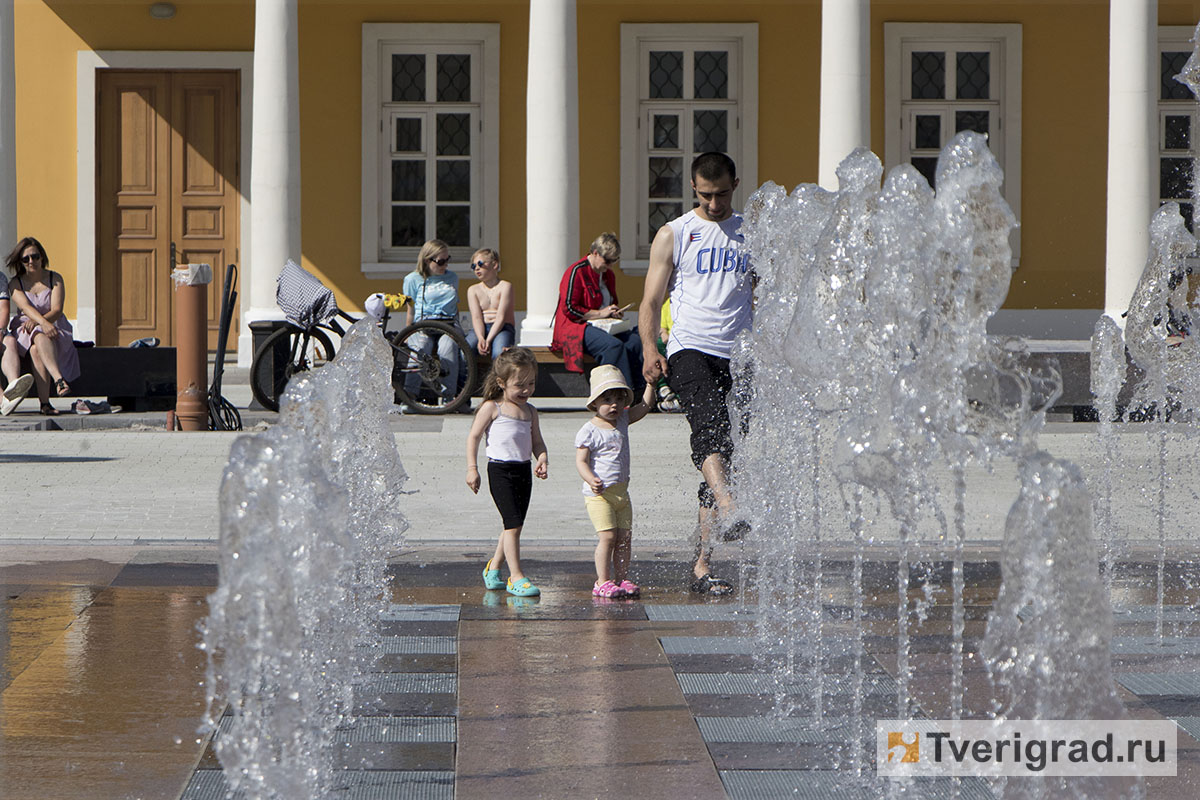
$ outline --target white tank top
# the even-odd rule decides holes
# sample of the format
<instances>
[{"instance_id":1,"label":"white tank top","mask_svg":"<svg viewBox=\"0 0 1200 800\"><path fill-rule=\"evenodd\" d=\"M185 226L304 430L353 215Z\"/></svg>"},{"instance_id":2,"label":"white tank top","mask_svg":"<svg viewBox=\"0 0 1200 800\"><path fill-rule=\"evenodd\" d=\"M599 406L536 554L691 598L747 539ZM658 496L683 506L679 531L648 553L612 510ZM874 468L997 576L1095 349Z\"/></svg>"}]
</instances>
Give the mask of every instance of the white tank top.
<instances>
[{"instance_id":1,"label":"white tank top","mask_svg":"<svg viewBox=\"0 0 1200 800\"><path fill-rule=\"evenodd\" d=\"M491 461L527 462L532 460L531 420L523 420L506 415L501 411L488 428L486 434L486 456Z\"/></svg>"},{"instance_id":2,"label":"white tank top","mask_svg":"<svg viewBox=\"0 0 1200 800\"><path fill-rule=\"evenodd\" d=\"M740 229L743 217L735 213L720 223L703 220L693 210L668 223L674 235L674 269L670 293L672 324L667 349L668 357L683 349L692 349L723 358L730 358L734 336L750 326L752 318L752 289L749 258Z\"/></svg>"}]
</instances>

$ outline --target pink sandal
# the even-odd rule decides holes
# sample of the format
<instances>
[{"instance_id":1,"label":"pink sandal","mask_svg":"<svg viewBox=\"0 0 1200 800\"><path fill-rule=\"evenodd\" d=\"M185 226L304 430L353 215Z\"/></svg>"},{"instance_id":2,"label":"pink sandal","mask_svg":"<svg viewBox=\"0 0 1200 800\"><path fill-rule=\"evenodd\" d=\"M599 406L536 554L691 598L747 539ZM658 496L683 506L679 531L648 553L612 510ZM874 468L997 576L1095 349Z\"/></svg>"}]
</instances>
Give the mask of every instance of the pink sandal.
<instances>
[{"instance_id":1,"label":"pink sandal","mask_svg":"<svg viewBox=\"0 0 1200 800\"><path fill-rule=\"evenodd\" d=\"M602 583L596 583L593 588L592 594L597 597L610 598L621 597L625 595L624 590L610 579Z\"/></svg>"},{"instance_id":2,"label":"pink sandal","mask_svg":"<svg viewBox=\"0 0 1200 800\"><path fill-rule=\"evenodd\" d=\"M640 590L639 586L626 579L622 581L618 584L618 588L627 596L632 597L636 597L640 595Z\"/></svg>"}]
</instances>

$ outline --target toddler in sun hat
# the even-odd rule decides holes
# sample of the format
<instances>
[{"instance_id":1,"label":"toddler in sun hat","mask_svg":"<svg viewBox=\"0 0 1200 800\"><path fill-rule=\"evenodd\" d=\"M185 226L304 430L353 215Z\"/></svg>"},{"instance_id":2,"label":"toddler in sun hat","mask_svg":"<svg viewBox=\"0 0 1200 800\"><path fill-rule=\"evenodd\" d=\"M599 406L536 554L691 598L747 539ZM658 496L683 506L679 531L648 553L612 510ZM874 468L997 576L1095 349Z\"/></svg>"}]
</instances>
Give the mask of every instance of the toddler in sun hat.
<instances>
[{"instance_id":1,"label":"toddler in sun hat","mask_svg":"<svg viewBox=\"0 0 1200 800\"><path fill-rule=\"evenodd\" d=\"M576 467L583 481L582 490L587 510L598 536L598 544L595 552L596 580L592 594L599 598L636 597L641 590L627 576L631 551L632 507L629 493L630 457L628 426L646 416L653 402L654 387L649 383L636 403L633 391L618 368L612 365L598 365L591 373L587 408L595 413L576 434Z\"/></svg>"}]
</instances>

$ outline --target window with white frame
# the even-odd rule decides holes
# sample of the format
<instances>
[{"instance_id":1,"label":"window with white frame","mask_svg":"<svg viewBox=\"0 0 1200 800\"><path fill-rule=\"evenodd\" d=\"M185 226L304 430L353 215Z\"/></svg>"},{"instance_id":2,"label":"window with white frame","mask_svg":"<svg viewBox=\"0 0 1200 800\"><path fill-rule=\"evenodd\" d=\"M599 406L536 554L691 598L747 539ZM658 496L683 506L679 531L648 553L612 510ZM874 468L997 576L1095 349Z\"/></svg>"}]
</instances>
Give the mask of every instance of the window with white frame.
<instances>
[{"instance_id":1,"label":"window with white frame","mask_svg":"<svg viewBox=\"0 0 1200 800\"><path fill-rule=\"evenodd\" d=\"M623 249L623 271L636 273L644 270L651 242L659 227L696 205L690 183L690 165L695 156L711 150L726 153L736 162L742 183L734 198L735 208L756 185L757 35L757 24L696 25L622 24L622 60L621 237Z\"/></svg>"},{"instance_id":2,"label":"window with white frame","mask_svg":"<svg viewBox=\"0 0 1200 800\"><path fill-rule=\"evenodd\" d=\"M1197 102L1188 86L1176 79L1192 53L1191 39L1194 30L1190 27L1164 26L1159 29L1159 53L1158 134L1159 166L1158 187L1160 205L1173 200L1179 203L1181 213L1189 230L1193 230L1194 196L1193 167L1197 152L1196 142Z\"/></svg>"},{"instance_id":3,"label":"window with white frame","mask_svg":"<svg viewBox=\"0 0 1200 800\"><path fill-rule=\"evenodd\" d=\"M494 24L422 25L367 24L363 26L364 45L363 106L363 271L379 277L397 277L409 271L423 242L434 237L445 241L460 264L479 246L498 244L498 135L497 131L499 26Z\"/></svg>"},{"instance_id":4,"label":"window with white frame","mask_svg":"<svg viewBox=\"0 0 1200 800\"><path fill-rule=\"evenodd\" d=\"M1013 24L946 24L886 23L885 32L886 163L889 168L908 161L936 188L936 162L942 147L961 131L968 130L987 135L988 145L1006 175L1002 193L1020 220L1020 89L1021 26ZM1014 266L1019 254L1019 227L1012 235Z\"/></svg>"}]
</instances>

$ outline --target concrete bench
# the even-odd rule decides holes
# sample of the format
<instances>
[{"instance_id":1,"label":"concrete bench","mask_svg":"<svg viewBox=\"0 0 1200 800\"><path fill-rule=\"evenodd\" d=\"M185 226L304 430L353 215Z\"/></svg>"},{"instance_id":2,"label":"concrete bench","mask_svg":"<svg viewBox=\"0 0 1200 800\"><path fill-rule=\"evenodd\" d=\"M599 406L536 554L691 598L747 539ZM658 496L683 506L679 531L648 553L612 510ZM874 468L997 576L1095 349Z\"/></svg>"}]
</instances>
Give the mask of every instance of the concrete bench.
<instances>
[{"instance_id":1,"label":"concrete bench","mask_svg":"<svg viewBox=\"0 0 1200 800\"><path fill-rule=\"evenodd\" d=\"M125 347L80 347L76 343L81 375L70 383L69 397L105 397L110 404L121 407L125 411L153 411L174 409L176 400L176 351L174 347L133 348ZM27 355L22 361L22 371L33 372Z\"/></svg>"}]
</instances>

